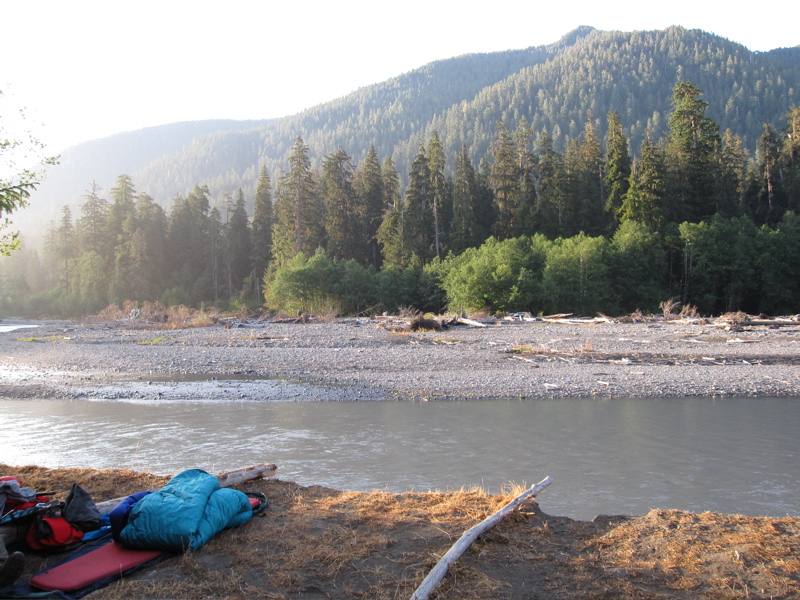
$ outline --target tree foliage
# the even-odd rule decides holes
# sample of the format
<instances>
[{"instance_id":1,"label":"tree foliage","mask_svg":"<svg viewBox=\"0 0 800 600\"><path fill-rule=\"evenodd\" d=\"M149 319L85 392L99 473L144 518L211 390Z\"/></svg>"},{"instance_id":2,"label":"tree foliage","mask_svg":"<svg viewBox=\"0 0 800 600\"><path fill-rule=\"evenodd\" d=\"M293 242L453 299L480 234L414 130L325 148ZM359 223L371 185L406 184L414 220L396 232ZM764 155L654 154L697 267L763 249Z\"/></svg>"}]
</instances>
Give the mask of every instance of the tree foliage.
<instances>
[{"instance_id":1,"label":"tree foliage","mask_svg":"<svg viewBox=\"0 0 800 600\"><path fill-rule=\"evenodd\" d=\"M263 301L272 309L348 314L411 307L430 309L595 313L656 309L661 300L675 295L707 312L738 310L797 312L798 282L782 274L780 265L799 257L800 231L794 211L800 204L800 143L798 137L800 111L791 105L782 127L765 124L753 155L732 131L721 136L698 86L682 80L673 87L672 108L663 137L646 134L634 156L623 111L609 113L605 144L600 133L602 120L590 115L561 152L556 143L563 131L532 130L525 118L509 129L504 118L496 119L490 151L476 167L466 142L450 155L446 140L433 130L429 138L419 140L405 187L391 155L382 160L374 145L359 163L340 145L315 168L311 148L299 135L273 193L267 167L255 174L254 215L249 218L245 189L214 195L207 184L196 184L188 194L174 197L169 216L148 193L137 193L132 176L120 175L107 201L98 185L90 185L76 221L68 204L48 230L44 261L29 260L29 274L16 266L0 269L3 284L14 292L1 300L7 306L22 306L25 298L41 294L61 310L94 310L103 303L129 299L233 306Z\"/></svg>"}]
</instances>

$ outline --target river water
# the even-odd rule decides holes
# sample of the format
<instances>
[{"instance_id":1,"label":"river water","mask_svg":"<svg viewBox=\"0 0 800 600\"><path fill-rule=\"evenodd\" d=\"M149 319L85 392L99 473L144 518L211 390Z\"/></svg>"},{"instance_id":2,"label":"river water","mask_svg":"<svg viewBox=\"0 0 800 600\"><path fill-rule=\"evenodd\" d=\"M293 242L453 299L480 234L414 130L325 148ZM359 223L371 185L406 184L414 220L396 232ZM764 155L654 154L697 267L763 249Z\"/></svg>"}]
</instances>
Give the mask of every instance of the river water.
<instances>
[{"instance_id":1,"label":"river water","mask_svg":"<svg viewBox=\"0 0 800 600\"><path fill-rule=\"evenodd\" d=\"M800 516L800 398L725 399L678 398L674 399L612 399L494 400L451 402L263 402L0 400L2 423L0 462L58 467L129 468L166 474L197 466L215 473L262 462L277 462L279 477L306 485L319 484L339 489L405 491L449 490L478 485L494 493L510 482L529 485L550 474L554 482L540 497L541 507L550 514L589 519L598 514L643 514L652 508L739 513L751 516Z\"/></svg>"}]
</instances>

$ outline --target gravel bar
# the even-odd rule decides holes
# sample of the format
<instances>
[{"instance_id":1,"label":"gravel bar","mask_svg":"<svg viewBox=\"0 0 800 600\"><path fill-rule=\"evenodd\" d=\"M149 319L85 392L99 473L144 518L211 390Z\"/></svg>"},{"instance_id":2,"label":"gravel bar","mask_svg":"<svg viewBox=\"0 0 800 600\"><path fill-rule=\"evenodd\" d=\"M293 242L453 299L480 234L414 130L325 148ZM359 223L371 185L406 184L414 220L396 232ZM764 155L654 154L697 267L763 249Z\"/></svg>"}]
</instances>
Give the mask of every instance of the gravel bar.
<instances>
[{"instance_id":1,"label":"gravel bar","mask_svg":"<svg viewBox=\"0 0 800 600\"><path fill-rule=\"evenodd\" d=\"M800 324L777 328L751 327L732 332L718 327L671 322L567 324L540 322L501 321L486 327L455 326L441 331L391 331L382 320L344 319L317 323L269 323L256 327L227 328L220 326L165 330L137 327L129 323L36 322L37 327L0 333L0 396L5 398L138 399L173 397L183 399L285 401L455 400L473 398L631 397L726 396L800 396Z\"/></svg>"}]
</instances>

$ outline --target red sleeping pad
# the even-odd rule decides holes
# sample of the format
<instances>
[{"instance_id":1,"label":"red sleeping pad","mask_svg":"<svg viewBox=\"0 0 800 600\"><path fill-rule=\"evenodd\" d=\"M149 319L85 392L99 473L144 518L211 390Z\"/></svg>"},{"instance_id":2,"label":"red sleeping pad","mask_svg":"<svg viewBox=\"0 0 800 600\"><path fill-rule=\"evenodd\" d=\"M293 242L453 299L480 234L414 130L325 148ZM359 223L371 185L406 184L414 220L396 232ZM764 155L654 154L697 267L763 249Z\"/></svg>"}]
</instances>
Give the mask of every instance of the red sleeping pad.
<instances>
[{"instance_id":1,"label":"red sleeping pad","mask_svg":"<svg viewBox=\"0 0 800 600\"><path fill-rule=\"evenodd\" d=\"M164 552L156 550L143 550L129 549L114 540L100 547L74 559L45 571L31 578L30 585L43 590L69 592L83 588L108 577L118 575L161 556ZM250 502L254 509L260 508L262 502L257 498L250 497Z\"/></svg>"},{"instance_id":2,"label":"red sleeping pad","mask_svg":"<svg viewBox=\"0 0 800 600\"><path fill-rule=\"evenodd\" d=\"M128 570L158 557L163 553L159 551L129 549L114 541L104 545L75 559L38 574L29 581L31 585L41 589L50 591L57 590L68 592L82 588L107 577L120 574Z\"/></svg>"}]
</instances>

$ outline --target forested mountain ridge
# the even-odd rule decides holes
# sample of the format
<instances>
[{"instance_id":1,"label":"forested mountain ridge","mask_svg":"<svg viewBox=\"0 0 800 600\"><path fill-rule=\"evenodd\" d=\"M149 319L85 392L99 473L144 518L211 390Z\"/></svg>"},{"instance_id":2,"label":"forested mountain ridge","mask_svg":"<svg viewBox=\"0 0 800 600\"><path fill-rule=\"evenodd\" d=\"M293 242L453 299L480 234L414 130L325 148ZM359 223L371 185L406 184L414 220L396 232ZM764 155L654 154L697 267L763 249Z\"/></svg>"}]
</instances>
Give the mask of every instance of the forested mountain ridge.
<instances>
[{"instance_id":1,"label":"forested mountain ridge","mask_svg":"<svg viewBox=\"0 0 800 600\"><path fill-rule=\"evenodd\" d=\"M661 31L634 32L600 31L584 26L551 45L502 52L466 55L436 62L294 115L269 121L181 123L131 132L82 144L63 153L61 163L33 196L31 207L18 215L19 226L55 219L62 203L77 207L93 180L107 190L120 173L130 174L138 187L168 209L176 194L187 194L196 183L207 184L214 199L242 187L250 207L260 166L265 164L274 182L284 169L295 137L300 135L308 144L313 165L341 146L356 161L363 159L371 143L381 157L392 156L404 182L419 144L437 130L447 155L453 157L464 143L475 162L485 155L494 136L496 120L503 118L512 130L524 116L534 132L547 131L557 149L564 149L581 131L590 113L604 133L607 112L617 110L635 155L648 126L658 138L666 128L665 117L670 108L672 88L677 80L693 81L704 93L709 115L723 130L732 129L752 152L765 122L777 127L789 106L800 103L800 48L783 48L760 54L711 33L674 27Z\"/></svg>"},{"instance_id":2,"label":"forested mountain ridge","mask_svg":"<svg viewBox=\"0 0 800 600\"><path fill-rule=\"evenodd\" d=\"M795 102L799 48L760 55L712 35L675 27L662 31L627 34L580 28L555 45L526 51L466 56L434 64L291 117L253 126L223 123L211 134L186 137L180 151L159 155L142 170L118 175L107 192L93 180L79 197L78 209L63 200L59 218L43 228L42 254L24 246L0 264L0 314L77 316L114 304L129 307L156 301L165 306L265 307L290 313L356 314L412 307L424 311L634 312L681 302L691 312L797 313L800 279L785 274L785 265L800 261L800 106Z\"/></svg>"}]
</instances>

